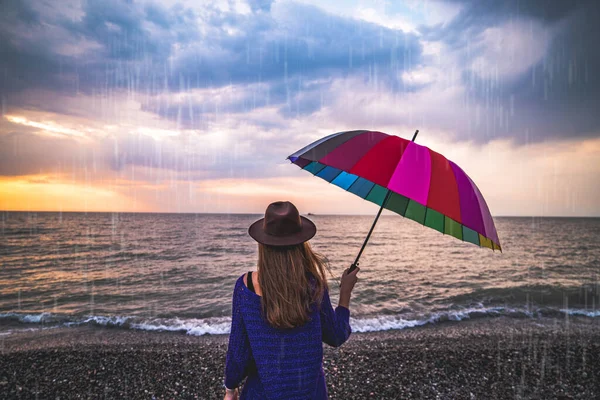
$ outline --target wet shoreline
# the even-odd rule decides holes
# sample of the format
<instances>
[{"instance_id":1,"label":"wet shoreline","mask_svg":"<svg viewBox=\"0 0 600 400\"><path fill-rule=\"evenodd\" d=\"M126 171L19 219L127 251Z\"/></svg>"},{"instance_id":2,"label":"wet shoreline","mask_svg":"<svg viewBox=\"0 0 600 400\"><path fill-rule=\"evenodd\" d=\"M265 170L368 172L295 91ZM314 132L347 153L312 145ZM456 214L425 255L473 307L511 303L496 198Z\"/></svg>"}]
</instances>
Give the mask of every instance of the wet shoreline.
<instances>
[{"instance_id":1,"label":"wet shoreline","mask_svg":"<svg viewBox=\"0 0 600 400\"><path fill-rule=\"evenodd\" d=\"M395 331L354 334L342 348L334 349L325 345L324 368L326 372L329 393L331 399L370 398L511 399L516 398L546 399L597 398L600 394L600 320L573 317L562 319L519 319L501 318L467 321ZM175 333L162 333L91 327L80 327L30 331L0 337L0 398L138 398L142 399L161 398L219 399L224 395L221 386L228 335L189 336Z\"/></svg>"}]
</instances>

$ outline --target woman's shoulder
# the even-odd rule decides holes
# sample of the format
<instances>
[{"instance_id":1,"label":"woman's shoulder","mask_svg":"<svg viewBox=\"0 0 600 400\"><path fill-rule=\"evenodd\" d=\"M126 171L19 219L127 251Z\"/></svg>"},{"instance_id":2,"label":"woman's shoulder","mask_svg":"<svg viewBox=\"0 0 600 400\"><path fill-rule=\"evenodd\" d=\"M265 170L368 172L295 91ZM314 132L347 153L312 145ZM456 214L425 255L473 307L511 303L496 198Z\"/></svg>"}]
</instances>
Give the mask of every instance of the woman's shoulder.
<instances>
[{"instance_id":1,"label":"woman's shoulder","mask_svg":"<svg viewBox=\"0 0 600 400\"><path fill-rule=\"evenodd\" d=\"M257 298L260 299L260 297L250 290L244 281L247 274L248 273L243 273L236 281L234 289L234 292L237 293L245 298L249 298L253 299Z\"/></svg>"},{"instance_id":2,"label":"woman's shoulder","mask_svg":"<svg viewBox=\"0 0 600 400\"><path fill-rule=\"evenodd\" d=\"M244 273L238 277L235 283L235 289L242 289L247 286L246 285L244 281L247 274L248 273Z\"/></svg>"}]
</instances>

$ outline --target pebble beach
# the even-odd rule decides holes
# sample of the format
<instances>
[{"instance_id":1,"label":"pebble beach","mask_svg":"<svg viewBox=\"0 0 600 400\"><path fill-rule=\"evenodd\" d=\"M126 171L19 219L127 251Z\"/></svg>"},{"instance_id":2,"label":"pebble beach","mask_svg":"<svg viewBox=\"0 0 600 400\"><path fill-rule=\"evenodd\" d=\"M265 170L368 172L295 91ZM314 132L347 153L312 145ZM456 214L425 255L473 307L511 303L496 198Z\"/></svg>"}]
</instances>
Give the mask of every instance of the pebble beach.
<instances>
[{"instance_id":1,"label":"pebble beach","mask_svg":"<svg viewBox=\"0 0 600 400\"><path fill-rule=\"evenodd\" d=\"M369 333L354 333L341 348L331 348L325 345L324 363L330 399L393 398L398 399L591 399L600 397L600 325L597 321L584 318L519 320L502 317L490 320L475 320L409 329ZM228 335L187 336L182 334L89 327L57 328L14 333L0 337L0 399L78 399L82 398L115 399L222 399L223 393L221 386Z\"/></svg>"}]
</instances>

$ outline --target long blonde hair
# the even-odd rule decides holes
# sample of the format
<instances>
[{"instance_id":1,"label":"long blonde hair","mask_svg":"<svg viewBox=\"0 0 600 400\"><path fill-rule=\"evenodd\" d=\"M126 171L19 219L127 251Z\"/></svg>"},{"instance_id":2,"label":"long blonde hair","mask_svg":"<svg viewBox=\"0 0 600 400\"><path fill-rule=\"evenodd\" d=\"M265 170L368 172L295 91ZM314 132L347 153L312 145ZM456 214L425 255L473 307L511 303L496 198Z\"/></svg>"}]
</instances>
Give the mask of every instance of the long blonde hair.
<instances>
[{"instance_id":1,"label":"long blonde hair","mask_svg":"<svg viewBox=\"0 0 600 400\"><path fill-rule=\"evenodd\" d=\"M325 270L329 269L326 258L318 253L314 252L307 241L298 245L281 247L264 245L259 242L258 253L258 280L262 294L261 301L263 314L271 325L278 328L291 328L303 325L309 320L310 307L313 302L319 307L325 290L328 288ZM310 286L309 278L311 274L315 279L314 289Z\"/></svg>"}]
</instances>

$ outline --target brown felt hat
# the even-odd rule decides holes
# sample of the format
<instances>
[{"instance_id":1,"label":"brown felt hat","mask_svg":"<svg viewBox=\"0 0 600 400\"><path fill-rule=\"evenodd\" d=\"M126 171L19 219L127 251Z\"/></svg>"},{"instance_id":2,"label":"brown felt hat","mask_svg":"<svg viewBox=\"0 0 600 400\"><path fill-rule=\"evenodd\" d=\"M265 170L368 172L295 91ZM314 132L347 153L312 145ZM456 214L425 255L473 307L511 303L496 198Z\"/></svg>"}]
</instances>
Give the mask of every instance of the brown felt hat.
<instances>
[{"instance_id":1,"label":"brown felt hat","mask_svg":"<svg viewBox=\"0 0 600 400\"><path fill-rule=\"evenodd\" d=\"M289 246L299 244L309 240L316 234L316 227L314 223L308 219L300 215L296 207L290 201L279 201L269 204L265 212L265 217L258 220L249 227L248 232L251 237L258 242L266 245L277 246Z\"/></svg>"}]
</instances>

